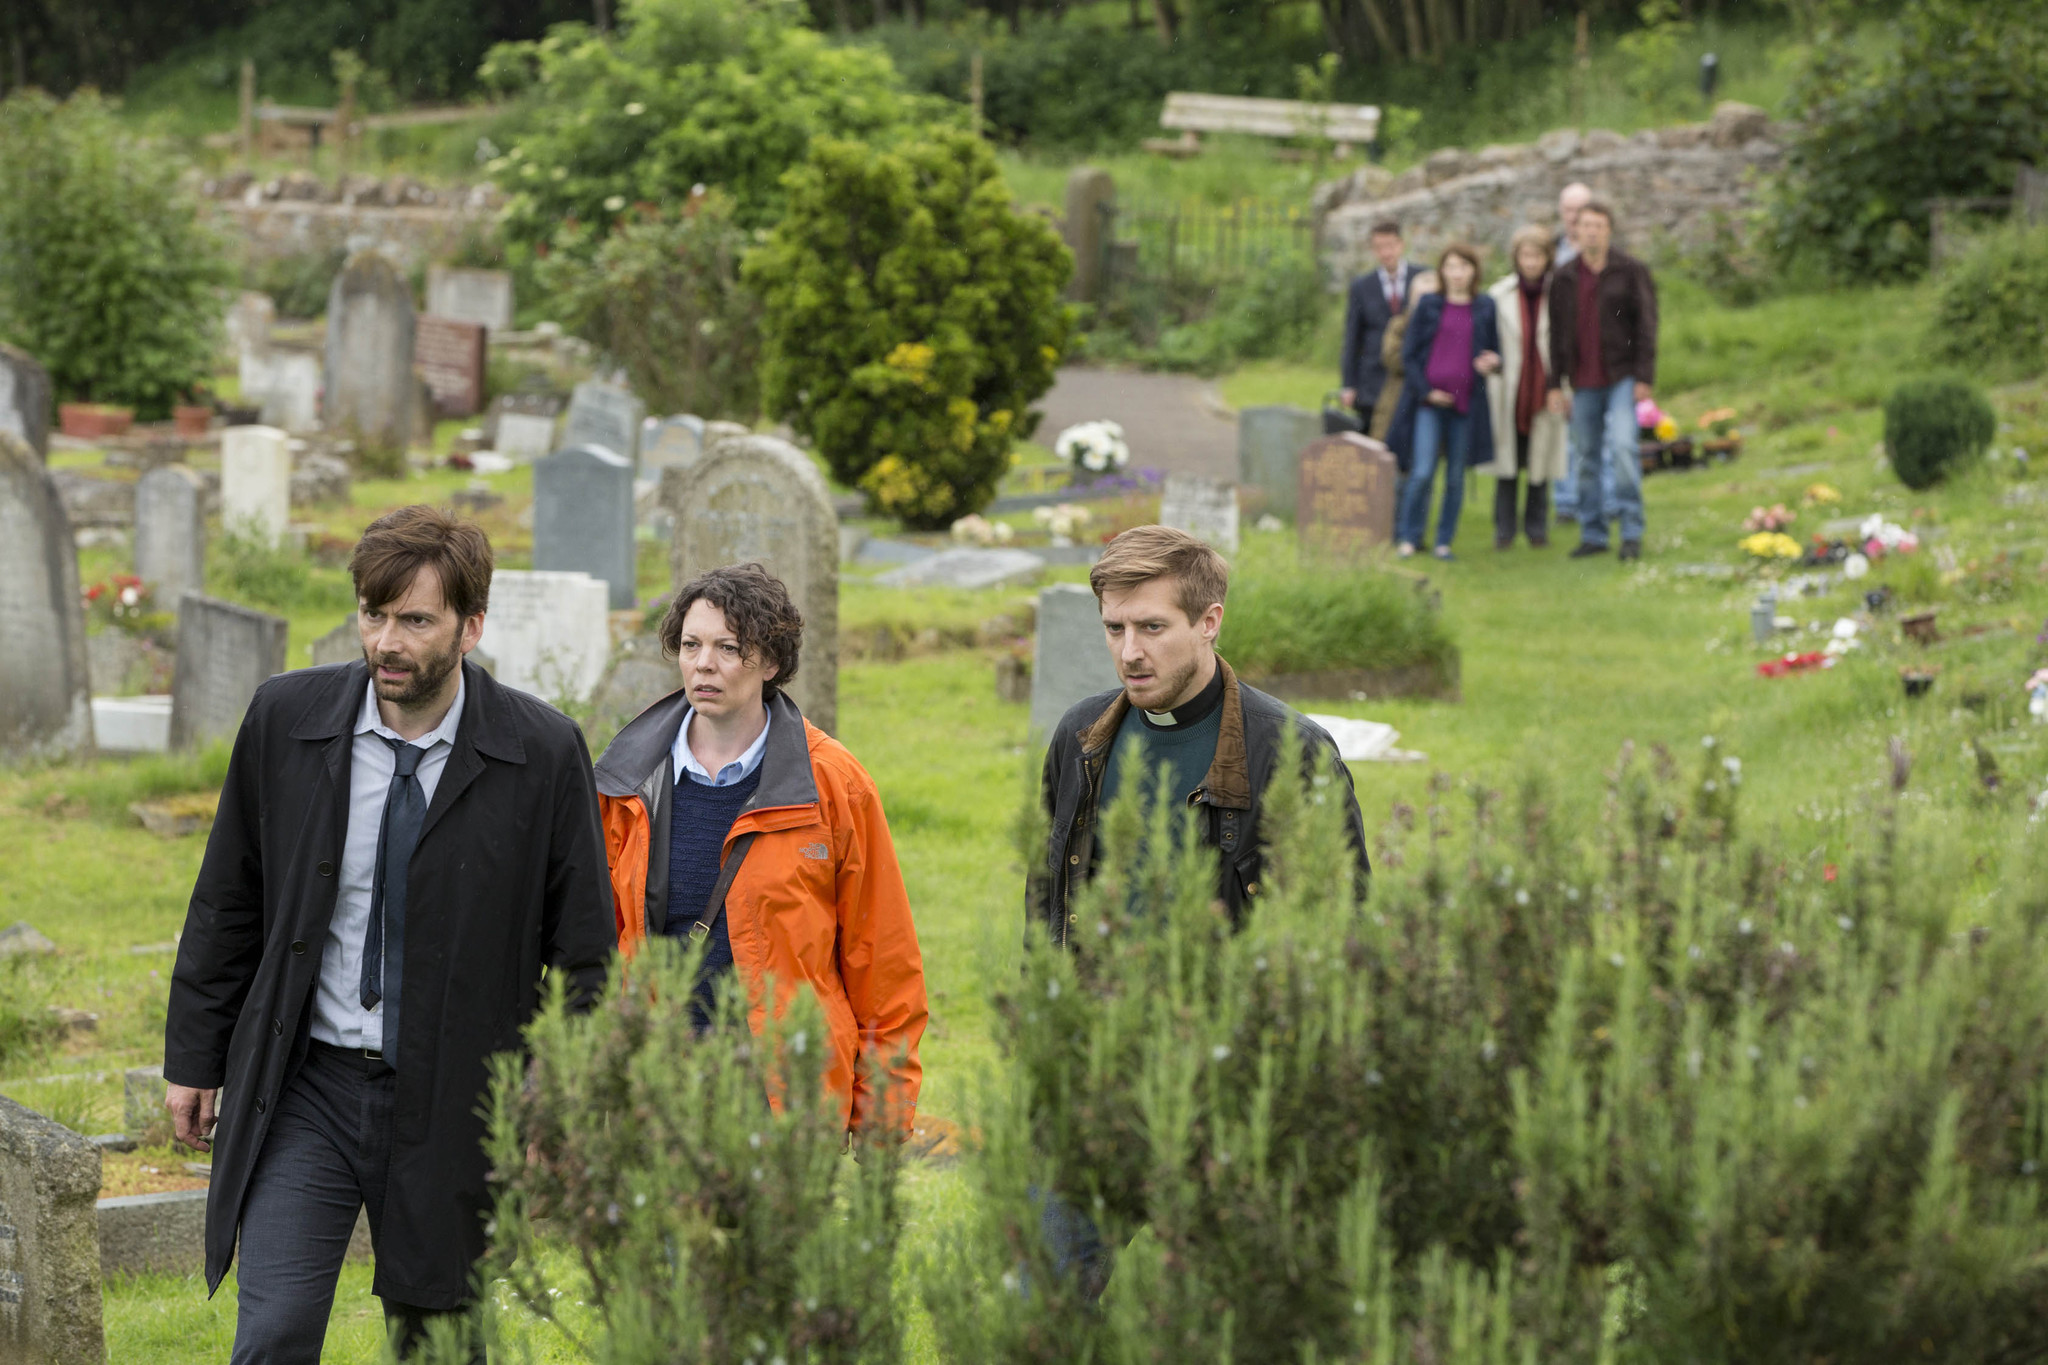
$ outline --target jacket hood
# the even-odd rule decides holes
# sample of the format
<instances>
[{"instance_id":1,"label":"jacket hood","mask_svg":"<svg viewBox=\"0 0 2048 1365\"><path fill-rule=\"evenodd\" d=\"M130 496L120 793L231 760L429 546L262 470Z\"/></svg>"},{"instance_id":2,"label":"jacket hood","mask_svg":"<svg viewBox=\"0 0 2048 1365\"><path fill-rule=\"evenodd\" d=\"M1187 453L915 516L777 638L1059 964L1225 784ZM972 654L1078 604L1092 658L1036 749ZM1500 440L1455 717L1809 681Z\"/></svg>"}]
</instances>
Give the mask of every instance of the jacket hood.
<instances>
[{"instance_id":1,"label":"jacket hood","mask_svg":"<svg viewBox=\"0 0 2048 1365\"><path fill-rule=\"evenodd\" d=\"M611 797L626 797L642 793L654 780L667 781L670 758L685 717L691 709L684 689L679 689L650 706L618 733L594 766L598 793ZM812 804L818 800L816 781L811 768L807 725L800 711L786 693L779 692L768 704L770 724L768 741L762 758L760 784L745 810Z\"/></svg>"}]
</instances>

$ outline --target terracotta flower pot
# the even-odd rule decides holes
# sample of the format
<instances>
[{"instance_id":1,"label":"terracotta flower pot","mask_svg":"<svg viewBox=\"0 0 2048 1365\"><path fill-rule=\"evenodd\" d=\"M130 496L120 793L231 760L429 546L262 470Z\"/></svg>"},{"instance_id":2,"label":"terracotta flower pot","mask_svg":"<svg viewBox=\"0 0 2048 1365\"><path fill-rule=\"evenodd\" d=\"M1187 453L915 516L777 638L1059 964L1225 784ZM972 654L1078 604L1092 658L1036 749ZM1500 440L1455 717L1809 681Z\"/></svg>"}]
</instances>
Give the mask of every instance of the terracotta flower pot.
<instances>
[{"instance_id":1,"label":"terracotta flower pot","mask_svg":"<svg viewBox=\"0 0 2048 1365\"><path fill-rule=\"evenodd\" d=\"M80 403L60 404L60 429L64 435L82 439L94 439L125 434L133 423L133 409L109 405Z\"/></svg>"},{"instance_id":2,"label":"terracotta flower pot","mask_svg":"<svg viewBox=\"0 0 2048 1365\"><path fill-rule=\"evenodd\" d=\"M203 437L209 429L213 413L209 406L199 405L176 405L172 412L174 432L179 437L192 438Z\"/></svg>"}]
</instances>

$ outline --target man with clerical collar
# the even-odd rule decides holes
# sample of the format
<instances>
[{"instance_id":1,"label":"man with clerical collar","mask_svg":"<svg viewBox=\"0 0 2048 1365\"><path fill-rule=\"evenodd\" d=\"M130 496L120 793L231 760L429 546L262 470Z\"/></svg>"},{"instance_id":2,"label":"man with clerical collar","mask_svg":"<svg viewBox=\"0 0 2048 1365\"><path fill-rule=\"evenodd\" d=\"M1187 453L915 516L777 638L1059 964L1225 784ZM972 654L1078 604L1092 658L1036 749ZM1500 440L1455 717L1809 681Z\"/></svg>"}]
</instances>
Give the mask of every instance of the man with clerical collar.
<instances>
[{"instance_id":1,"label":"man with clerical collar","mask_svg":"<svg viewBox=\"0 0 2048 1365\"><path fill-rule=\"evenodd\" d=\"M1298 733L1305 765L1323 762L1341 785L1361 894L1369 871L1363 828L1348 772L1327 732L1282 702L1241 682L1215 648L1224 617L1229 565L1214 549L1181 530L1150 524L1126 531L1111 542L1089 575L1121 686L1076 703L1055 727L1045 760L1041 797L1051 825L1045 862L1027 881L1027 910L1062 944L1071 921L1069 895L1092 876L1097 818L1115 799L1128 771L1144 771L1147 798L1157 791L1162 770L1173 801L1196 810L1200 841L1218 852L1219 897L1236 924L1259 895L1263 861L1259 820L1264 794L1273 779L1287 726ZM1126 767L1133 750L1143 768Z\"/></svg>"}]
</instances>

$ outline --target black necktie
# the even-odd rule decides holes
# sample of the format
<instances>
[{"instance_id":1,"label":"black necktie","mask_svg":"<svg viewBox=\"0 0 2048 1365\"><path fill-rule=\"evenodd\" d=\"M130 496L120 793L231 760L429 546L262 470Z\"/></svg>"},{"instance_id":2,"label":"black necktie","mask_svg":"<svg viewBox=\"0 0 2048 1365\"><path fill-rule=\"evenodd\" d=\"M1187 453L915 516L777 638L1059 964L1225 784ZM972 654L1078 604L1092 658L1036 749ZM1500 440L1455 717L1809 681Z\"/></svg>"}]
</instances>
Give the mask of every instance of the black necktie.
<instances>
[{"instance_id":1,"label":"black necktie","mask_svg":"<svg viewBox=\"0 0 2048 1365\"><path fill-rule=\"evenodd\" d=\"M393 750L395 767L381 819L371 906L362 959L361 1004L370 1010L389 998L382 1019L382 1048L387 1062L396 1062L398 1010L403 961L404 927L409 863L420 835L427 804L415 770L427 751L411 743L385 738Z\"/></svg>"}]
</instances>

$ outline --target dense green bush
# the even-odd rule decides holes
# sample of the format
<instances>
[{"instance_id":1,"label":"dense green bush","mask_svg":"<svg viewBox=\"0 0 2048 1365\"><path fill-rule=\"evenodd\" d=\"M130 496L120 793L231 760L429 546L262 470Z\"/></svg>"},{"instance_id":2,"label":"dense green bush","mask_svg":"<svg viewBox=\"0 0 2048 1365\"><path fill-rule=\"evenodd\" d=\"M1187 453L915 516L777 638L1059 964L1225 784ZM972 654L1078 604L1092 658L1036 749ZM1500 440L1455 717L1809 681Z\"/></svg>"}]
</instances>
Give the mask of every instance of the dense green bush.
<instances>
[{"instance_id":1,"label":"dense green bush","mask_svg":"<svg viewBox=\"0 0 2048 1365\"><path fill-rule=\"evenodd\" d=\"M1334 306L1320 263L1311 254L1277 254L1215 287L1213 309L1206 315L1161 331L1155 357L1162 367L1214 373L1246 360L1304 356L1310 349L1320 323Z\"/></svg>"},{"instance_id":2,"label":"dense green bush","mask_svg":"<svg viewBox=\"0 0 2048 1365\"><path fill-rule=\"evenodd\" d=\"M2027 228L2014 225L1984 235L1963 258L1942 274L1932 333L1936 354L1962 364L2008 363L2028 373L2039 373L2048 360L2048 225Z\"/></svg>"},{"instance_id":3,"label":"dense green bush","mask_svg":"<svg viewBox=\"0 0 2048 1365\"><path fill-rule=\"evenodd\" d=\"M1984 453L1996 432L1996 415L1989 401L1971 385L1958 380L1917 380L1901 384L1885 402L1884 441L1890 461L1900 480L1913 490L1930 487L1958 467Z\"/></svg>"},{"instance_id":4,"label":"dense green bush","mask_svg":"<svg viewBox=\"0 0 2048 1365\"><path fill-rule=\"evenodd\" d=\"M1909 0L1876 59L1865 64L1848 42L1817 43L1793 97L1794 128L1771 206L1775 243L1788 256L1809 256L1843 278L1890 278L1920 273L1927 266L1929 198L1997 194L2011 189L2016 162L2038 159L2048 147L2048 104L2039 94L2048 83L2048 35L2037 6L2013 0Z\"/></svg>"},{"instance_id":5,"label":"dense green bush","mask_svg":"<svg viewBox=\"0 0 2048 1365\"><path fill-rule=\"evenodd\" d=\"M581 1265L599 1328L581 1356L606 1365L784 1360L829 1365L897 1361L900 1329L893 1316L891 1269L904 1215L898 1199L901 1147L859 1134L851 1161L838 1101L822 1084L831 1053L822 1010L811 992L799 991L782 1019L769 1019L758 1039L748 1030L746 994L728 975L712 1028L699 1031L690 1008L701 949L687 954L658 937L629 966L615 967L608 990L592 1014L575 1017L555 998L529 1028L530 1068L507 1056L497 1063L488 1146L498 1190L489 1267L520 1304L556 1322L560 1288L549 1280L550 1250L567 1249Z\"/></svg>"},{"instance_id":6,"label":"dense green bush","mask_svg":"<svg viewBox=\"0 0 2048 1365\"><path fill-rule=\"evenodd\" d=\"M230 280L223 244L180 179L179 163L128 134L98 95L86 91L62 103L29 89L0 101L0 338L22 347L48 368L58 397L132 405L144 419L160 418L210 376L222 311L220 291Z\"/></svg>"},{"instance_id":7,"label":"dense green bush","mask_svg":"<svg viewBox=\"0 0 2048 1365\"><path fill-rule=\"evenodd\" d=\"M323 316L334 278L341 270L349 253L344 246L325 250L311 250L274 257L244 266L243 287L270 295L278 316L286 318L313 319Z\"/></svg>"},{"instance_id":8,"label":"dense green bush","mask_svg":"<svg viewBox=\"0 0 2048 1365\"><path fill-rule=\"evenodd\" d=\"M1070 317L1059 297L1071 270L1071 256L1044 219L1016 212L987 143L963 133L945 132L891 152L856 143L821 140L806 163L788 177L787 215L745 263L744 277L765 301L763 396L768 410L814 441L838 481L864 490L874 508L916 527L941 527L986 505L1007 467L1012 439L1030 435L1037 417L1028 406L1049 389L1069 336Z\"/></svg>"},{"instance_id":9,"label":"dense green bush","mask_svg":"<svg viewBox=\"0 0 2048 1365\"><path fill-rule=\"evenodd\" d=\"M1399 668L1420 664L1457 665L1458 649L1439 609L1418 591L1414 579L1372 567L1299 562L1290 547L1282 551L1255 541L1235 561L1219 648L1235 668L1252 676L1348 668Z\"/></svg>"},{"instance_id":10,"label":"dense green bush","mask_svg":"<svg viewBox=\"0 0 2048 1365\"><path fill-rule=\"evenodd\" d=\"M652 208L623 217L593 254L578 239L585 230L573 227L556 236L556 250L538 264L538 281L552 298L563 326L596 346L627 371L634 389L657 412L680 412L750 421L759 413L760 302L739 280L740 261L749 239L736 224L731 197L715 191L674 213Z\"/></svg>"},{"instance_id":11,"label":"dense green bush","mask_svg":"<svg viewBox=\"0 0 2048 1365\"><path fill-rule=\"evenodd\" d=\"M698 184L721 188L733 197L738 221L749 229L777 221L783 200L782 178L820 134L887 142L919 122L944 118L935 104L907 96L885 54L872 49L831 47L816 33L798 26L788 7L763 0L621 0L621 32L603 36L576 24L559 25L543 41L508 44L493 49L482 73L487 86L525 101L508 151L488 166L509 196L503 222L514 241L547 242L565 221L610 222L631 203L680 206Z\"/></svg>"}]
</instances>

